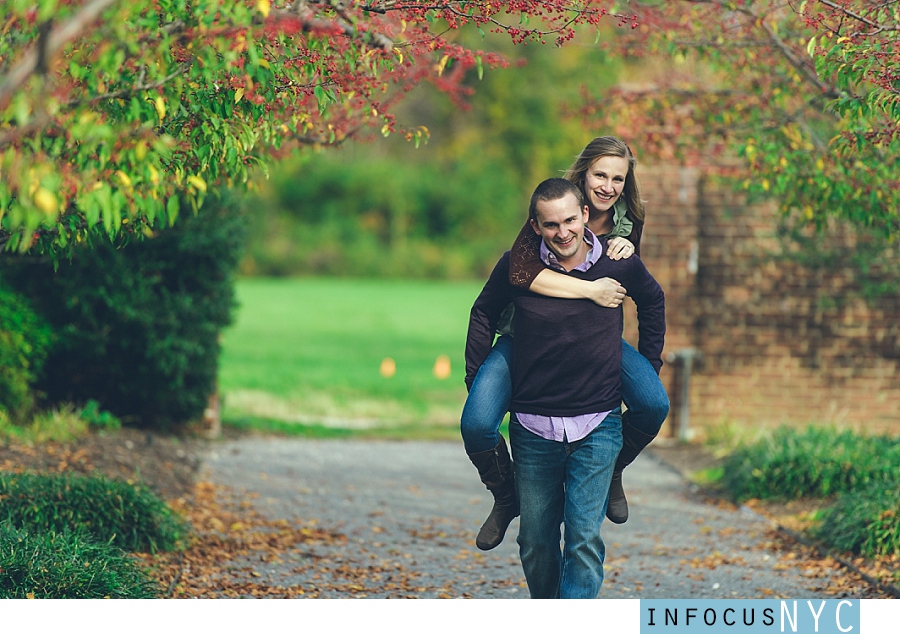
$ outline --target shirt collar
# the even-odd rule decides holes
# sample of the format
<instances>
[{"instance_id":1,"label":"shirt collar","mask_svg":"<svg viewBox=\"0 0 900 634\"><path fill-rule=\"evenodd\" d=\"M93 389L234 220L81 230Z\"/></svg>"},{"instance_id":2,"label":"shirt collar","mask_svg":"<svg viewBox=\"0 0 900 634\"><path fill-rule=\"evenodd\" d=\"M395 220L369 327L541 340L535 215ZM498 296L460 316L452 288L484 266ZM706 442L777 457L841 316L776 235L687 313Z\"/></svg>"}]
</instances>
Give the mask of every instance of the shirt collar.
<instances>
[{"instance_id":1,"label":"shirt collar","mask_svg":"<svg viewBox=\"0 0 900 634\"><path fill-rule=\"evenodd\" d=\"M590 247L584 262L575 267L573 271L586 271L598 261L602 254L602 247L596 236L585 226L584 233L584 240ZM546 265L553 269L565 271L564 267L560 265L556 256L547 246L542 238L540 246L540 258Z\"/></svg>"}]
</instances>

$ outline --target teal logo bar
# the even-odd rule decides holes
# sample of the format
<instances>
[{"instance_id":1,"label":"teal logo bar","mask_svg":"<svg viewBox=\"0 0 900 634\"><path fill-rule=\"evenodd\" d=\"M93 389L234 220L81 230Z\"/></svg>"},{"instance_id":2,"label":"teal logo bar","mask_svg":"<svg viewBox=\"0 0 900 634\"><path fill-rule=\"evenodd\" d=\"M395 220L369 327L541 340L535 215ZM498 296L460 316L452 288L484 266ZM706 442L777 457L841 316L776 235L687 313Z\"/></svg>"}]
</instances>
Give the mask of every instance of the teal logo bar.
<instances>
[{"instance_id":1,"label":"teal logo bar","mask_svg":"<svg viewBox=\"0 0 900 634\"><path fill-rule=\"evenodd\" d=\"M699 634L860 634L860 600L842 599L727 600L688 600L641 600L641 634L676 634L680 632Z\"/></svg>"}]
</instances>

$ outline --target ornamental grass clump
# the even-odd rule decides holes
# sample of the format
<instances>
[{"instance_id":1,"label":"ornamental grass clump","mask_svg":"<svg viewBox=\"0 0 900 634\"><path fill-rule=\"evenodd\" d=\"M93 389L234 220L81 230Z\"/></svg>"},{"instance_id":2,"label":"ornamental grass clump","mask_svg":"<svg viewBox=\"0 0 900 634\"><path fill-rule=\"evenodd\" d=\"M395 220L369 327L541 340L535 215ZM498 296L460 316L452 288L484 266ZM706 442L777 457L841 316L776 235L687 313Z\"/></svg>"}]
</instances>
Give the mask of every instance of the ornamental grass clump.
<instances>
[{"instance_id":1,"label":"ornamental grass clump","mask_svg":"<svg viewBox=\"0 0 900 634\"><path fill-rule=\"evenodd\" d=\"M900 556L900 490L895 488L879 490L860 494L848 494L840 497L834 505L823 512L820 524L812 531L814 536L826 544L841 551L857 553L870 558Z\"/></svg>"},{"instance_id":2,"label":"ornamental grass clump","mask_svg":"<svg viewBox=\"0 0 900 634\"><path fill-rule=\"evenodd\" d=\"M15 528L10 522L0 522L0 599L52 598L57 599L77 598L81 599L104 598L156 598L159 594L159 587L126 553L110 544L96 541L88 535L70 530L39 532Z\"/></svg>"},{"instance_id":3,"label":"ornamental grass clump","mask_svg":"<svg viewBox=\"0 0 900 634\"><path fill-rule=\"evenodd\" d=\"M900 439L883 436L862 436L848 430L810 427L804 430L783 427L778 429L769 437L737 450L729 456L723 466L722 486L738 501L754 498L767 499L827 498L854 491L890 489L900 487Z\"/></svg>"},{"instance_id":4,"label":"ornamental grass clump","mask_svg":"<svg viewBox=\"0 0 900 634\"><path fill-rule=\"evenodd\" d=\"M99 476L84 476L68 474L22 474L0 473L0 520L33 533L43 532L82 531L100 542L108 543L127 551L170 551L181 547L187 535L187 525L164 501L143 485L135 485Z\"/></svg>"}]
</instances>

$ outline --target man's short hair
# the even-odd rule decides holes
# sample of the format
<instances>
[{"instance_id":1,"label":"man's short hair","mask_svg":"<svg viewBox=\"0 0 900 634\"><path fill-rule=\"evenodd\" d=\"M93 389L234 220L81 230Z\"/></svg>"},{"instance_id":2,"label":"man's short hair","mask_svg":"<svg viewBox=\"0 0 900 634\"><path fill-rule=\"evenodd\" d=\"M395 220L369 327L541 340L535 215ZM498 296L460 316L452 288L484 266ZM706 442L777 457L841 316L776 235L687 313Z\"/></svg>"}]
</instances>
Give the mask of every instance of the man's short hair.
<instances>
[{"instance_id":1,"label":"man's short hair","mask_svg":"<svg viewBox=\"0 0 900 634\"><path fill-rule=\"evenodd\" d=\"M538 201L550 201L560 199L571 193L575 196L580 209L585 206L585 202L583 192L573 183L563 178L550 178L542 182L537 186L532 195L529 206L529 218L537 221L536 210Z\"/></svg>"}]
</instances>

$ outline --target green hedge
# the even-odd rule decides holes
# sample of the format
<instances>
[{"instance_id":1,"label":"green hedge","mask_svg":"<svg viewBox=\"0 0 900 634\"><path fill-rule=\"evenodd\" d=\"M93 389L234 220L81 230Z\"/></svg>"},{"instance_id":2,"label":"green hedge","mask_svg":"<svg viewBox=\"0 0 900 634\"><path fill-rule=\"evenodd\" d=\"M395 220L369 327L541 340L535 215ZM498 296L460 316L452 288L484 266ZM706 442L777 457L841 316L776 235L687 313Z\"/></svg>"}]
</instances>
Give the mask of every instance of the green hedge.
<instances>
[{"instance_id":1,"label":"green hedge","mask_svg":"<svg viewBox=\"0 0 900 634\"><path fill-rule=\"evenodd\" d=\"M317 156L302 163L287 163L274 170L266 195L257 200L250 212L251 220L247 251L241 266L244 274L275 276L290 275L345 275L349 276L460 279L487 276L503 251L509 248L527 216L528 189L518 186L515 171L498 161L481 156L469 161L454 161L446 167L420 160L405 161L357 157L344 151Z\"/></svg>"},{"instance_id":2,"label":"green hedge","mask_svg":"<svg viewBox=\"0 0 900 634\"><path fill-rule=\"evenodd\" d=\"M8 521L14 526L34 532L60 532L68 529L92 535L97 540L130 551L168 551L178 549L183 543L188 533L187 525L166 503L146 487L97 476L82 476L70 474L13 474L0 472L0 521Z\"/></svg>"},{"instance_id":3,"label":"green hedge","mask_svg":"<svg viewBox=\"0 0 900 634\"><path fill-rule=\"evenodd\" d=\"M867 557L886 556L900 556L900 489L894 488L869 491L843 495L835 504L822 513L821 522L813 531L814 536L838 550L859 553Z\"/></svg>"},{"instance_id":4,"label":"green hedge","mask_svg":"<svg viewBox=\"0 0 900 634\"><path fill-rule=\"evenodd\" d=\"M54 328L57 340L36 386L46 394L47 405L94 401L127 424L164 427L193 420L201 416L215 387L222 329L231 322L234 305L233 277L241 253L245 232L244 219L236 201L226 200L206 204L196 215L187 209L175 226L147 239L120 246L101 242L75 250L71 263L63 261L55 272L51 263L8 256L4 274Z\"/></svg>"},{"instance_id":5,"label":"green hedge","mask_svg":"<svg viewBox=\"0 0 900 634\"><path fill-rule=\"evenodd\" d=\"M32 384L38 376L46 358L51 341L51 331L45 322L36 315L26 300L0 283L0 412L5 412L12 421L21 420L31 408L33 401Z\"/></svg>"},{"instance_id":6,"label":"green hedge","mask_svg":"<svg viewBox=\"0 0 900 634\"><path fill-rule=\"evenodd\" d=\"M828 546L840 551L857 553L870 558L900 556L900 438L885 436L867 436L826 427L810 427L804 430L782 427L765 439L737 450L727 458L722 467L721 485L737 500L817 498L828 500L809 533Z\"/></svg>"},{"instance_id":7,"label":"green hedge","mask_svg":"<svg viewBox=\"0 0 900 634\"><path fill-rule=\"evenodd\" d=\"M765 499L794 499L804 497L824 498L852 491L896 487L900 486L900 439L888 437L867 437L831 428L811 427L801 431L786 427L778 429L769 437L757 443L738 449L728 457L723 465L723 486L738 501L754 498Z\"/></svg>"},{"instance_id":8,"label":"green hedge","mask_svg":"<svg viewBox=\"0 0 900 634\"><path fill-rule=\"evenodd\" d=\"M154 598L159 595L159 588L128 554L111 545L96 541L90 537L67 529L57 532L37 532L15 528L8 522L0 522L0 599L33 599Z\"/></svg>"}]
</instances>

